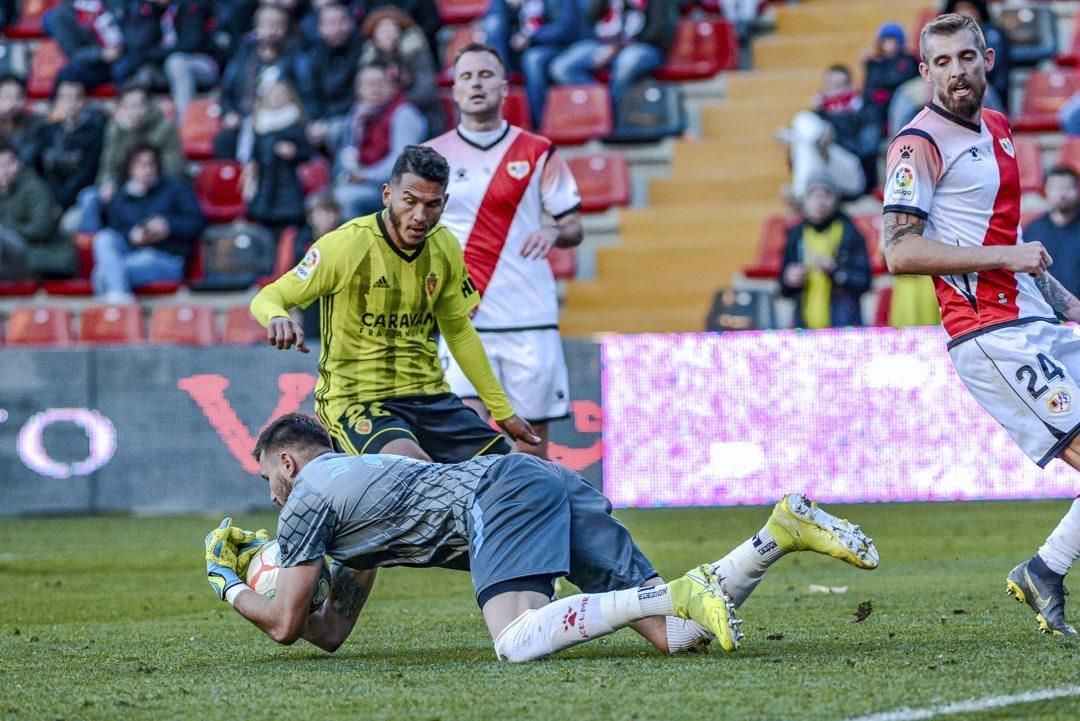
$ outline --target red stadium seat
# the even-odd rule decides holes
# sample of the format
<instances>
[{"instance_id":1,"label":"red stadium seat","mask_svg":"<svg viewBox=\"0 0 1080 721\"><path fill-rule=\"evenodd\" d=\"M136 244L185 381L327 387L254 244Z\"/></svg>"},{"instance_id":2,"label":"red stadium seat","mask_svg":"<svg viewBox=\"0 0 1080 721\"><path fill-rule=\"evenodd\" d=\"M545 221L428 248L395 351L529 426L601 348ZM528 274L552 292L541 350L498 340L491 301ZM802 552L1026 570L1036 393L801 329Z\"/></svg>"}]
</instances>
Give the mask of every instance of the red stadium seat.
<instances>
[{"instance_id":1,"label":"red stadium seat","mask_svg":"<svg viewBox=\"0 0 1080 721\"><path fill-rule=\"evenodd\" d=\"M1020 114L1013 124L1014 131L1023 132L1038 132L1055 131L1059 129L1058 113L1066 101L1074 94L1080 90L1080 80L1075 71L1058 69L1035 70L1029 76L1025 85L1023 103Z\"/></svg>"},{"instance_id":2,"label":"red stadium seat","mask_svg":"<svg viewBox=\"0 0 1080 721\"><path fill-rule=\"evenodd\" d=\"M331 183L331 168L329 162L321 155L297 166L297 173L305 196L326 189Z\"/></svg>"},{"instance_id":3,"label":"red stadium seat","mask_svg":"<svg viewBox=\"0 0 1080 721\"><path fill-rule=\"evenodd\" d=\"M577 257L575 248L552 248L547 257L549 263L556 279L571 279L576 276L577 268Z\"/></svg>"},{"instance_id":4,"label":"red stadium seat","mask_svg":"<svg viewBox=\"0 0 1080 721\"><path fill-rule=\"evenodd\" d=\"M743 268L743 275L748 278L777 279L780 274L787 237L787 229L793 224L793 219L780 215L774 215L767 218L764 225L758 242L757 253L754 264Z\"/></svg>"},{"instance_id":5,"label":"red stadium seat","mask_svg":"<svg viewBox=\"0 0 1080 721\"><path fill-rule=\"evenodd\" d=\"M71 321L71 313L66 309L59 308L23 306L13 310L8 319L6 341L9 346L65 346L72 342Z\"/></svg>"},{"instance_id":6,"label":"red stadium seat","mask_svg":"<svg viewBox=\"0 0 1080 721\"><path fill-rule=\"evenodd\" d=\"M185 304L172 306L159 306L154 309L151 316L149 340L153 343L163 343L202 346L214 344L217 339L214 310L208 305Z\"/></svg>"},{"instance_id":7,"label":"red stadium seat","mask_svg":"<svg viewBox=\"0 0 1080 721\"><path fill-rule=\"evenodd\" d=\"M606 85L594 84L553 86L549 91L540 133L559 145L578 145L593 139L606 137L613 131L613 119L610 95Z\"/></svg>"},{"instance_id":8,"label":"red stadium seat","mask_svg":"<svg viewBox=\"0 0 1080 721\"><path fill-rule=\"evenodd\" d=\"M65 296L91 296L93 292L90 276L93 265L92 243L93 233L78 233L75 238L75 245L77 250L79 262L79 271L77 277L73 279L50 281L43 282L43 287L48 295Z\"/></svg>"},{"instance_id":9,"label":"red stadium seat","mask_svg":"<svg viewBox=\"0 0 1080 721\"><path fill-rule=\"evenodd\" d=\"M119 344L141 342L144 338L142 311L136 303L124 305L95 305L84 308L81 315L81 325L79 335L79 341L100 344Z\"/></svg>"},{"instance_id":10,"label":"red stadium seat","mask_svg":"<svg viewBox=\"0 0 1080 721\"><path fill-rule=\"evenodd\" d=\"M229 222L243 215L245 208L245 203L242 196L242 167L239 162L232 160L207 160L202 165L194 183L194 192L201 208L208 221L212 223Z\"/></svg>"},{"instance_id":11,"label":"red stadium seat","mask_svg":"<svg viewBox=\"0 0 1080 721\"><path fill-rule=\"evenodd\" d=\"M19 297L30 296L37 292L39 286L37 282L33 281L0 281L0 297Z\"/></svg>"},{"instance_id":12,"label":"red stadium seat","mask_svg":"<svg viewBox=\"0 0 1080 721\"><path fill-rule=\"evenodd\" d=\"M581 196L581 210L586 213L601 212L613 206L626 205L630 202L631 189L630 182L630 168L626 159L621 153L602 153L569 159L568 163L577 181Z\"/></svg>"},{"instance_id":13,"label":"red stadium seat","mask_svg":"<svg viewBox=\"0 0 1080 721\"><path fill-rule=\"evenodd\" d=\"M266 342L267 332L251 314L248 305L231 307L226 314L223 343L245 345L254 345Z\"/></svg>"},{"instance_id":14,"label":"red stadium seat","mask_svg":"<svg viewBox=\"0 0 1080 721\"><path fill-rule=\"evenodd\" d=\"M889 325L889 316L891 308L892 292L892 287L882 288L878 293L877 304L874 317L874 326L885 327Z\"/></svg>"},{"instance_id":15,"label":"red stadium seat","mask_svg":"<svg viewBox=\"0 0 1080 721\"><path fill-rule=\"evenodd\" d=\"M1032 192L1043 193L1043 176L1044 172L1039 144L1035 138L1026 136L1017 136L1014 140L1015 153L1020 175L1021 192Z\"/></svg>"},{"instance_id":16,"label":"red stadium seat","mask_svg":"<svg viewBox=\"0 0 1080 721\"><path fill-rule=\"evenodd\" d=\"M458 52L465 46L479 39L478 28L474 25L468 25L455 28L443 48L443 61L442 68L437 78L438 84L444 88L453 85L452 66Z\"/></svg>"},{"instance_id":17,"label":"red stadium seat","mask_svg":"<svg viewBox=\"0 0 1080 721\"><path fill-rule=\"evenodd\" d=\"M189 159L207 159L213 156L213 138L219 131L221 127L221 107L217 100L201 98L193 100L188 106L179 129L181 143L185 157Z\"/></svg>"},{"instance_id":18,"label":"red stadium seat","mask_svg":"<svg viewBox=\"0 0 1080 721\"><path fill-rule=\"evenodd\" d=\"M879 212L865 215L852 217L853 223L863 236L865 240L870 261L872 274L877 275L887 274L888 270L881 249L883 215Z\"/></svg>"},{"instance_id":19,"label":"red stadium seat","mask_svg":"<svg viewBox=\"0 0 1080 721\"><path fill-rule=\"evenodd\" d=\"M530 130L532 126L532 118L530 105L525 91L521 88L511 86L503 106L503 117L511 124Z\"/></svg>"},{"instance_id":20,"label":"red stadium seat","mask_svg":"<svg viewBox=\"0 0 1080 721\"><path fill-rule=\"evenodd\" d=\"M491 0L435 0L441 18L445 23L451 25L467 23L477 19L484 15L488 8Z\"/></svg>"},{"instance_id":21,"label":"red stadium seat","mask_svg":"<svg viewBox=\"0 0 1080 721\"><path fill-rule=\"evenodd\" d=\"M911 54L916 57L920 57L919 41L920 35L923 27L937 17L940 13L936 8L931 6L922 8L918 13L913 27L913 31L908 38L908 49Z\"/></svg>"},{"instance_id":22,"label":"red stadium seat","mask_svg":"<svg viewBox=\"0 0 1080 721\"><path fill-rule=\"evenodd\" d=\"M666 63L653 74L658 80L669 81L701 80L713 77L723 70L735 70L738 65L738 40L733 24L726 20L684 19L679 23Z\"/></svg>"},{"instance_id":23,"label":"red stadium seat","mask_svg":"<svg viewBox=\"0 0 1080 721\"><path fill-rule=\"evenodd\" d=\"M51 96L56 76L67 63L67 59L58 42L52 39L47 39L40 42L32 57L29 75L27 82L27 96L32 99L45 99ZM95 88L88 93L88 97L103 98L115 97L117 93L114 84L106 83Z\"/></svg>"},{"instance_id":24,"label":"red stadium seat","mask_svg":"<svg viewBox=\"0 0 1080 721\"><path fill-rule=\"evenodd\" d=\"M1072 169L1080 175L1080 137L1067 137L1059 152L1058 162Z\"/></svg>"},{"instance_id":25,"label":"red stadium seat","mask_svg":"<svg viewBox=\"0 0 1080 721\"><path fill-rule=\"evenodd\" d=\"M37 39L46 37L43 25L43 17L45 13L61 4L61 0L27 0L22 3L19 18L15 24L2 31L6 37L16 39Z\"/></svg>"}]
</instances>

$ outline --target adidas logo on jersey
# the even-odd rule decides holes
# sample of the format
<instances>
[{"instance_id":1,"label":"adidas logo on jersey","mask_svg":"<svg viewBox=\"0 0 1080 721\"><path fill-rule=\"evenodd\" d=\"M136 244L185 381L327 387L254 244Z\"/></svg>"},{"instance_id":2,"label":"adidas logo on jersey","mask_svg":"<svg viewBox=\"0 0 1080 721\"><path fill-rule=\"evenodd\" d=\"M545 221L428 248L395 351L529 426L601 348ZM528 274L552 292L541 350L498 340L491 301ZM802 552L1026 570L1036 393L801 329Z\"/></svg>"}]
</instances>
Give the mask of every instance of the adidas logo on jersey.
<instances>
[{"instance_id":1,"label":"adidas logo on jersey","mask_svg":"<svg viewBox=\"0 0 1080 721\"><path fill-rule=\"evenodd\" d=\"M389 289L390 286L385 276L381 276L372 286L375 289Z\"/></svg>"}]
</instances>

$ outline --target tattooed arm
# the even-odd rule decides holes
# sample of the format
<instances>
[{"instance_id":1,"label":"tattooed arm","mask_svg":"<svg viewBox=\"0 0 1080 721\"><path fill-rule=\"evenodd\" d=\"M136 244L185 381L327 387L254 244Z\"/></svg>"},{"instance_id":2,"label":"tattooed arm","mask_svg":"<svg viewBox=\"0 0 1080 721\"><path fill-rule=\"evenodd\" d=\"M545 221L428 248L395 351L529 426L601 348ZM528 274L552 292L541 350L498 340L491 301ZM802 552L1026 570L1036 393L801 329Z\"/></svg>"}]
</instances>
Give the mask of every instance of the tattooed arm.
<instances>
[{"instance_id":1,"label":"tattooed arm","mask_svg":"<svg viewBox=\"0 0 1080 721\"><path fill-rule=\"evenodd\" d=\"M1009 246L959 247L924 237L926 221L917 215L900 212L885 212L884 217L884 254L890 272L894 274L939 275L963 274L1001 268L1016 272L1027 272L1038 278L1053 261L1040 243L1025 243Z\"/></svg>"},{"instance_id":2,"label":"tattooed arm","mask_svg":"<svg viewBox=\"0 0 1080 721\"><path fill-rule=\"evenodd\" d=\"M354 571L339 563L332 563L331 568L331 589L327 600L320 609L309 616L303 635L304 639L328 652L332 652L342 645L350 634L369 595L375 579L376 570Z\"/></svg>"},{"instance_id":3,"label":"tattooed arm","mask_svg":"<svg viewBox=\"0 0 1080 721\"><path fill-rule=\"evenodd\" d=\"M1069 320L1080 323L1080 300L1047 272L1036 278L1035 283L1043 297L1055 312Z\"/></svg>"}]
</instances>

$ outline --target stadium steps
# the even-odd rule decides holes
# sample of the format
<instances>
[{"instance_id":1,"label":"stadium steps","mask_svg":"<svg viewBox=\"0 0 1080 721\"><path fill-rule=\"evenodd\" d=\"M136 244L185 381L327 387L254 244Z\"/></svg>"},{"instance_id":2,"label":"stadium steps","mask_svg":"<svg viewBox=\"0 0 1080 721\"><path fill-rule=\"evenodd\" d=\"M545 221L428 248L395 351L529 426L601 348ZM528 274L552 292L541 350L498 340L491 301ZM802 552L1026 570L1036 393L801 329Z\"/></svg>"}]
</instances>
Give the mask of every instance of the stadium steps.
<instances>
[{"instance_id":1,"label":"stadium steps","mask_svg":"<svg viewBox=\"0 0 1080 721\"><path fill-rule=\"evenodd\" d=\"M926 0L808 0L800 4L777 6L777 33L754 43L755 70L724 74L724 100L702 107L701 138L676 141L669 176L648 181L649 206L618 211L620 243L596 248L596 278L569 282L560 325L567 335L607 332L681 332L702 330L715 289L728 285L741 268L753 261L762 225L769 215L786 212L780 193L789 178L785 150L776 139L777 127L788 125L795 112L807 108L820 83L825 66L844 61L860 72L861 60L881 22L895 21L910 29Z\"/></svg>"}]
</instances>

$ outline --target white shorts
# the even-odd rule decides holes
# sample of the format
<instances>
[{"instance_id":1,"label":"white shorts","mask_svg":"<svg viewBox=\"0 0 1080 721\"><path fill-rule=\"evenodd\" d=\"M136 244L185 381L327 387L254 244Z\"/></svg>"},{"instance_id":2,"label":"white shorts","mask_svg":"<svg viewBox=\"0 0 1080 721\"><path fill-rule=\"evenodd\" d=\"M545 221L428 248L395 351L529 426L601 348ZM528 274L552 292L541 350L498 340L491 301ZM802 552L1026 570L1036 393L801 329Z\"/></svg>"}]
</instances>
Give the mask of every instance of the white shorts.
<instances>
[{"instance_id":1,"label":"white shorts","mask_svg":"<svg viewBox=\"0 0 1080 721\"><path fill-rule=\"evenodd\" d=\"M1005 429L1027 455L1042 468L1060 453L1080 431L1080 387L1076 384L1080 374L1080 337L1071 328L1042 321L1033 322L994 330L961 342L950 350L952 360L959 375L975 398Z\"/></svg>"},{"instance_id":2,"label":"white shorts","mask_svg":"<svg viewBox=\"0 0 1080 721\"><path fill-rule=\"evenodd\" d=\"M506 393L517 414L531 423L542 423L567 417L569 413L569 398L568 375L560 336L557 329L548 329L502 332L480 331L481 340L495 374ZM440 338L439 355L452 392L463 398L476 398L478 394L450 353L445 341Z\"/></svg>"}]
</instances>

